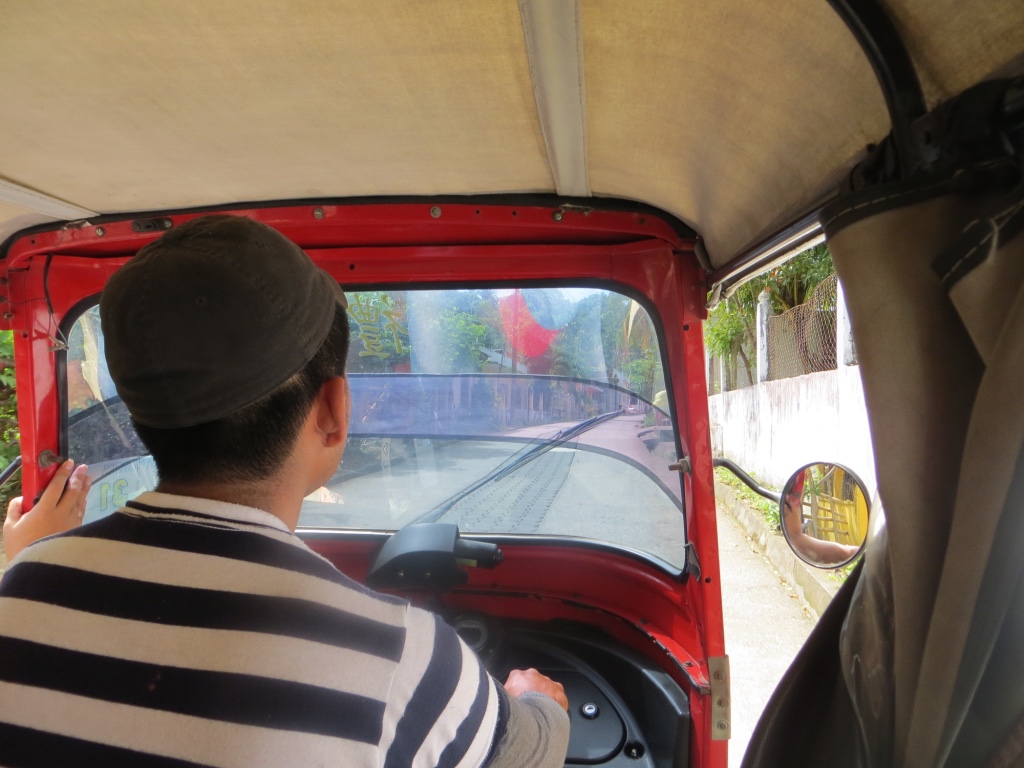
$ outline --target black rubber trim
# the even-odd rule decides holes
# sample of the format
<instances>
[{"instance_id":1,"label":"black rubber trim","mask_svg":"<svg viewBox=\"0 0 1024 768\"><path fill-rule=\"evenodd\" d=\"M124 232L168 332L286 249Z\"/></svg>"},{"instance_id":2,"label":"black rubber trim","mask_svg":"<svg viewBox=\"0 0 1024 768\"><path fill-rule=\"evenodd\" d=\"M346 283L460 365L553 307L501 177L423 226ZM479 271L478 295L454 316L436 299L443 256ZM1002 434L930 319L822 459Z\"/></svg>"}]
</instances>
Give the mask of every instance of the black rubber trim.
<instances>
[{"instance_id":1,"label":"black rubber trim","mask_svg":"<svg viewBox=\"0 0 1024 768\"><path fill-rule=\"evenodd\" d=\"M850 30L870 63L885 98L892 126L892 133L903 178L909 178L925 161L921 147L915 139L912 127L914 121L927 112L926 101L911 57L895 26L882 5L874 0L828 0L829 4Z\"/></svg>"},{"instance_id":2,"label":"black rubber trim","mask_svg":"<svg viewBox=\"0 0 1024 768\"><path fill-rule=\"evenodd\" d=\"M940 278L944 287L948 290L988 258L990 247L994 238L996 243L1005 243L1014 239L1024 228L1024 185L1016 189L1012 199L1008 204L1004 203L1002 209L985 217L976 219L968 224L961 235L948 250L944 251L932 264L932 269Z\"/></svg>"}]
</instances>

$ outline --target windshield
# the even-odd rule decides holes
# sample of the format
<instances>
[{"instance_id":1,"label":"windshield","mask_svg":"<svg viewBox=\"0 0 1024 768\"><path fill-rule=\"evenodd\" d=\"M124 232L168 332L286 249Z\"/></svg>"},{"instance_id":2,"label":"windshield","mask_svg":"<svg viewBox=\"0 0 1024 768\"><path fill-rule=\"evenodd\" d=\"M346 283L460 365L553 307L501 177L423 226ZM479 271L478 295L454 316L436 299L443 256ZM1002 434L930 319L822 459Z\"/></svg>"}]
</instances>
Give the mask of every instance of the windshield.
<instances>
[{"instance_id":1,"label":"windshield","mask_svg":"<svg viewBox=\"0 0 1024 768\"><path fill-rule=\"evenodd\" d=\"M679 477L667 468L677 457L656 325L641 304L621 294L594 288L551 287L462 290L379 290L348 293L351 343L347 366L352 402L350 430L343 463L327 484L304 500L299 529L396 529L414 522L453 521L466 533L565 535L598 539L641 550L681 567L685 543ZM70 456L90 465L93 478L86 519L96 519L157 484L155 468L139 440L106 372L97 306L80 316L69 334L67 393Z\"/></svg>"}]
</instances>

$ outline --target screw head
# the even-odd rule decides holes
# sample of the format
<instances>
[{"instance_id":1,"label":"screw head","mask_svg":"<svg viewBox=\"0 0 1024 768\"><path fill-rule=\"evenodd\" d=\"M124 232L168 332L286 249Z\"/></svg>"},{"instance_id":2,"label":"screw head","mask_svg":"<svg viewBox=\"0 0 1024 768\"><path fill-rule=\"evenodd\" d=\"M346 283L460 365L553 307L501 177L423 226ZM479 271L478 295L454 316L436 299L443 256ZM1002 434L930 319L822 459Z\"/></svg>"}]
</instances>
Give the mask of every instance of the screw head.
<instances>
[{"instance_id":1,"label":"screw head","mask_svg":"<svg viewBox=\"0 0 1024 768\"><path fill-rule=\"evenodd\" d=\"M724 681L725 677L724 673L720 671L715 671L714 676L715 680L720 681Z\"/></svg>"},{"instance_id":2,"label":"screw head","mask_svg":"<svg viewBox=\"0 0 1024 768\"><path fill-rule=\"evenodd\" d=\"M728 729L728 723L725 721L718 721L716 725L716 727L720 730L724 731Z\"/></svg>"},{"instance_id":3,"label":"screw head","mask_svg":"<svg viewBox=\"0 0 1024 768\"><path fill-rule=\"evenodd\" d=\"M325 214L323 208L318 207L313 209L313 217L319 220L324 218Z\"/></svg>"},{"instance_id":4,"label":"screw head","mask_svg":"<svg viewBox=\"0 0 1024 768\"><path fill-rule=\"evenodd\" d=\"M561 211L555 211L552 215L553 220L556 221L561 221L563 218L563 212Z\"/></svg>"},{"instance_id":5,"label":"screw head","mask_svg":"<svg viewBox=\"0 0 1024 768\"><path fill-rule=\"evenodd\" d=\"M435 218L439 218L442 214L442 209L438 206L434 206L430 208L430 213L431 217Z\"/></svg>"},{"instance_id":6,"label":"screw head","mask_svg":"<svg viewBox=\"0 0 1024 768\"><path fill-rule=\"evenodd\" d=\"M595 719L599 714L599 706L593 703L585 703L580 708L580 715L586 719Z\"/></svg>"},{"instance_id":7,"label":"screw head","mask_svg":"<svg viewBox=\"0 0 1024 768\"><path fill-rule=\"evenodd\" d=\"M99 226L95 228L95 232L96 236L101 237L105 236L105 228L101 226Z\"/></svg>"}]
</instances>

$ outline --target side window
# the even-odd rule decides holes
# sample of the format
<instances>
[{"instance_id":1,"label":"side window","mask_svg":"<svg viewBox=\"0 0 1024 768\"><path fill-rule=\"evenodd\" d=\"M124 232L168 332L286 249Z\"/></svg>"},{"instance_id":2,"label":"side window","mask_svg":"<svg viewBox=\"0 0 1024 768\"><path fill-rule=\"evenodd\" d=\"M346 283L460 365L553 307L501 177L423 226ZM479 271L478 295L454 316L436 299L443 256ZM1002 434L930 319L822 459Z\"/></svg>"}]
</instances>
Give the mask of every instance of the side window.
<instances>
[{"instance_id":1,"label":"side window","mask_svg":"<svg viewBox=\"0 0 1024 768\"><path fill-rule=\"evenodd\" d=\"M157 479L153 463L136 435L126 408L118 397L106 367L98 305L83 312L68 334L68 348L66 364L69 455L77 461L89 465L93 484L87 502L85 521L89 522L112 512L140 493L155 487Z\"/></svg>"}]
</instances>

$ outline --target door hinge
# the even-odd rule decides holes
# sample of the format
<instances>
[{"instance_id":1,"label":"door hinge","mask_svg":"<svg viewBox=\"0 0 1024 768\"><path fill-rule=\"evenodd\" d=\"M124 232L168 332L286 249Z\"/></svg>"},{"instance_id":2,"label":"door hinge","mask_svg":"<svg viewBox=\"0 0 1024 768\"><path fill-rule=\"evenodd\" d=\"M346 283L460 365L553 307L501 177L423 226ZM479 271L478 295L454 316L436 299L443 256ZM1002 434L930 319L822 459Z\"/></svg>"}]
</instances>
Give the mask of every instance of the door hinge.
<instances>
[{"instance_id":1,"label":"door hinge","mask_svg":"<svg viewBox=\"0 0 1024 768\"><path fill-rule=\"evenodd\" d=\"M721 656L708 658L708 667L711 689L711 712L712 740L727 740L731 738L731 685L728 656Z\"/></svg>"}]
</instances>

